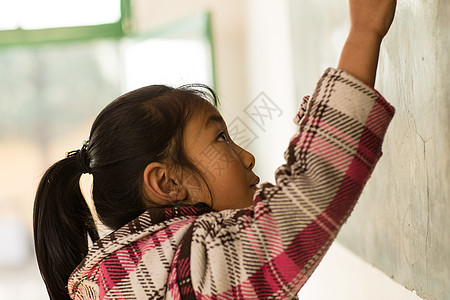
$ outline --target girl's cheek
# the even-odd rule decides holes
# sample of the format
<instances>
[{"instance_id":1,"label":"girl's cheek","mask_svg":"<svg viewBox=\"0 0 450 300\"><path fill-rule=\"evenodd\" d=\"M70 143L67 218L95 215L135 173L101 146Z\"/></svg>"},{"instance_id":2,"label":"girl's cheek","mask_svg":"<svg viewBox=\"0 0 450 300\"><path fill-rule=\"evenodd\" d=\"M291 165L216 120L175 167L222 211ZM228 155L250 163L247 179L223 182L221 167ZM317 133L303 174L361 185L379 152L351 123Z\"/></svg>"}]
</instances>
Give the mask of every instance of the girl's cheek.
<instances>
[{"instance_id":1,"label":"girl's cheek","mask_svg":"<svg viewBox=\"0 0 450 300\"><path fill-rule=\"evenodd\" d=\"M201 171L204 176L208 179L208 184L214 184L220 180L224 176L229 172L235 162L236 158L233 151L229 146L225 146L218 144L212 144L202 151L196 161L198 167Z\"/></svg>"},{"instance_id":2,"label":"girl's cheek","mask_svg":"<svg viewBox=\"0 0 450 300\"><path fill-rule=\"evenodd\" d=\"M209 197L207 197L206 198L208 189L203 179L199 176L194 174L189 174L191 175L187 175L183 182L182 186L187 190L187 197L190 203L188 204L194 204L199 202L203 202L206 203L205 201L209 199Z\"/></svg>"}]
</instances>

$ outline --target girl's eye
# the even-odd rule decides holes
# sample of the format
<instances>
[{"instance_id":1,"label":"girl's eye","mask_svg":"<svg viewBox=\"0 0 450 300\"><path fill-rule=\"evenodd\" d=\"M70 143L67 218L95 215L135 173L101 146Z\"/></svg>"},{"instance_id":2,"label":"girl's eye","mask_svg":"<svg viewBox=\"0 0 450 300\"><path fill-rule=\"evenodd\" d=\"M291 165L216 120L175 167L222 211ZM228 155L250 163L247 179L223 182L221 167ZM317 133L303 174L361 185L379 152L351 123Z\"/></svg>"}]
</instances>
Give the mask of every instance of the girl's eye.
<instances>
[{"instance_id":1,"label":"girl's eye","mask_svg":"<svg viewBox=\"0 0 450 300\"><path fill-rule=\"evenodd\" d=\"M224 142L228 142L228 139L225 133L226 132L222 132L217 136L217 140L220 141Z\"/></svg>"}]
</instances>

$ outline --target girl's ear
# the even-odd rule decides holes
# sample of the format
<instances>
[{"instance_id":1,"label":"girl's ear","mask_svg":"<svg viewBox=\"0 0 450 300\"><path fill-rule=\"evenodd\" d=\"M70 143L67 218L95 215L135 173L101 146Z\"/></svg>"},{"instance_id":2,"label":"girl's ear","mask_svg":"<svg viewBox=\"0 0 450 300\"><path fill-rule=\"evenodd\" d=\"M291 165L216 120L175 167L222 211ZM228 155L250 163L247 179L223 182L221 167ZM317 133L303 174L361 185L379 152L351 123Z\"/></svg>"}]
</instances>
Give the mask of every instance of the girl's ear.
<instances>
[{"instance_id":1,"label":"girl's ear","mask_svg":"<svg viewBox=\"0 0 450 300\"><path fill-rule=\"evenodd\" d=\"M146 197L153 202L161 205L165 205L169 202L180 201L185 200L187 196L187 191L172 173L170 168L165 164L157 162L153 162L148 164L143 173L143 189Z\"/></svg>"}]
</instances>

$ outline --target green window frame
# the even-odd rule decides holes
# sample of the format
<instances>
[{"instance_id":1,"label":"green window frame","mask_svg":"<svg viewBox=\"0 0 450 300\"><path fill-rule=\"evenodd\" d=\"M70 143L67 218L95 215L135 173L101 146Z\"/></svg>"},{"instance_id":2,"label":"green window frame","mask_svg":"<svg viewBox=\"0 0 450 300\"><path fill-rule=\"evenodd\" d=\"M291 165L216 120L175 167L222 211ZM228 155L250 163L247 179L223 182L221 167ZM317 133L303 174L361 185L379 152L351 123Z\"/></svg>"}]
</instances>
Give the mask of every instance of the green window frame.
<instances>
[{"instance_id":1,"label":"green window frame","mask_svg":"<svg viewBox=\"0 0 450 300\"><path fill-rule=\"evenodd\" d=\"M86 40L98 38L119 38L131 31L131 7L130 0L121 0L120 3L121 17L117 22L113 23L86 26L66 27L42 29L30 30L19 29L5 30L0 31L0 46L31 45L36 44L73 41Z\"/></svg>"}]
</instances>

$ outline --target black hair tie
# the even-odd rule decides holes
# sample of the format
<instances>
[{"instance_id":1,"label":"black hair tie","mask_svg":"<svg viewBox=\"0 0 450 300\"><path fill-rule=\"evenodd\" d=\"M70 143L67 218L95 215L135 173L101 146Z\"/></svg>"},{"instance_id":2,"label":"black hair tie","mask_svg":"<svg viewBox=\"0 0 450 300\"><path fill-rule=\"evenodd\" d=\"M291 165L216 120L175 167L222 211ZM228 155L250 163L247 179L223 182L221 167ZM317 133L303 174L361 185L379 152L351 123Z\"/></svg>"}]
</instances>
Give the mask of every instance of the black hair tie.
<instances>
[{"instance_id":1,"label":"black hair tie","mask_svg":"<svg viewBox=\"0 0 450 300\"><path fill-rule=\"evenodd\" d=\"M88 141L83 141L83 146L78 150L74 150L66 153L66 158L71 157L76 155L76 158L78 169L81 173L91 173L90 162L89 157L87 151Z\"/></svg>"}]
</instances>

